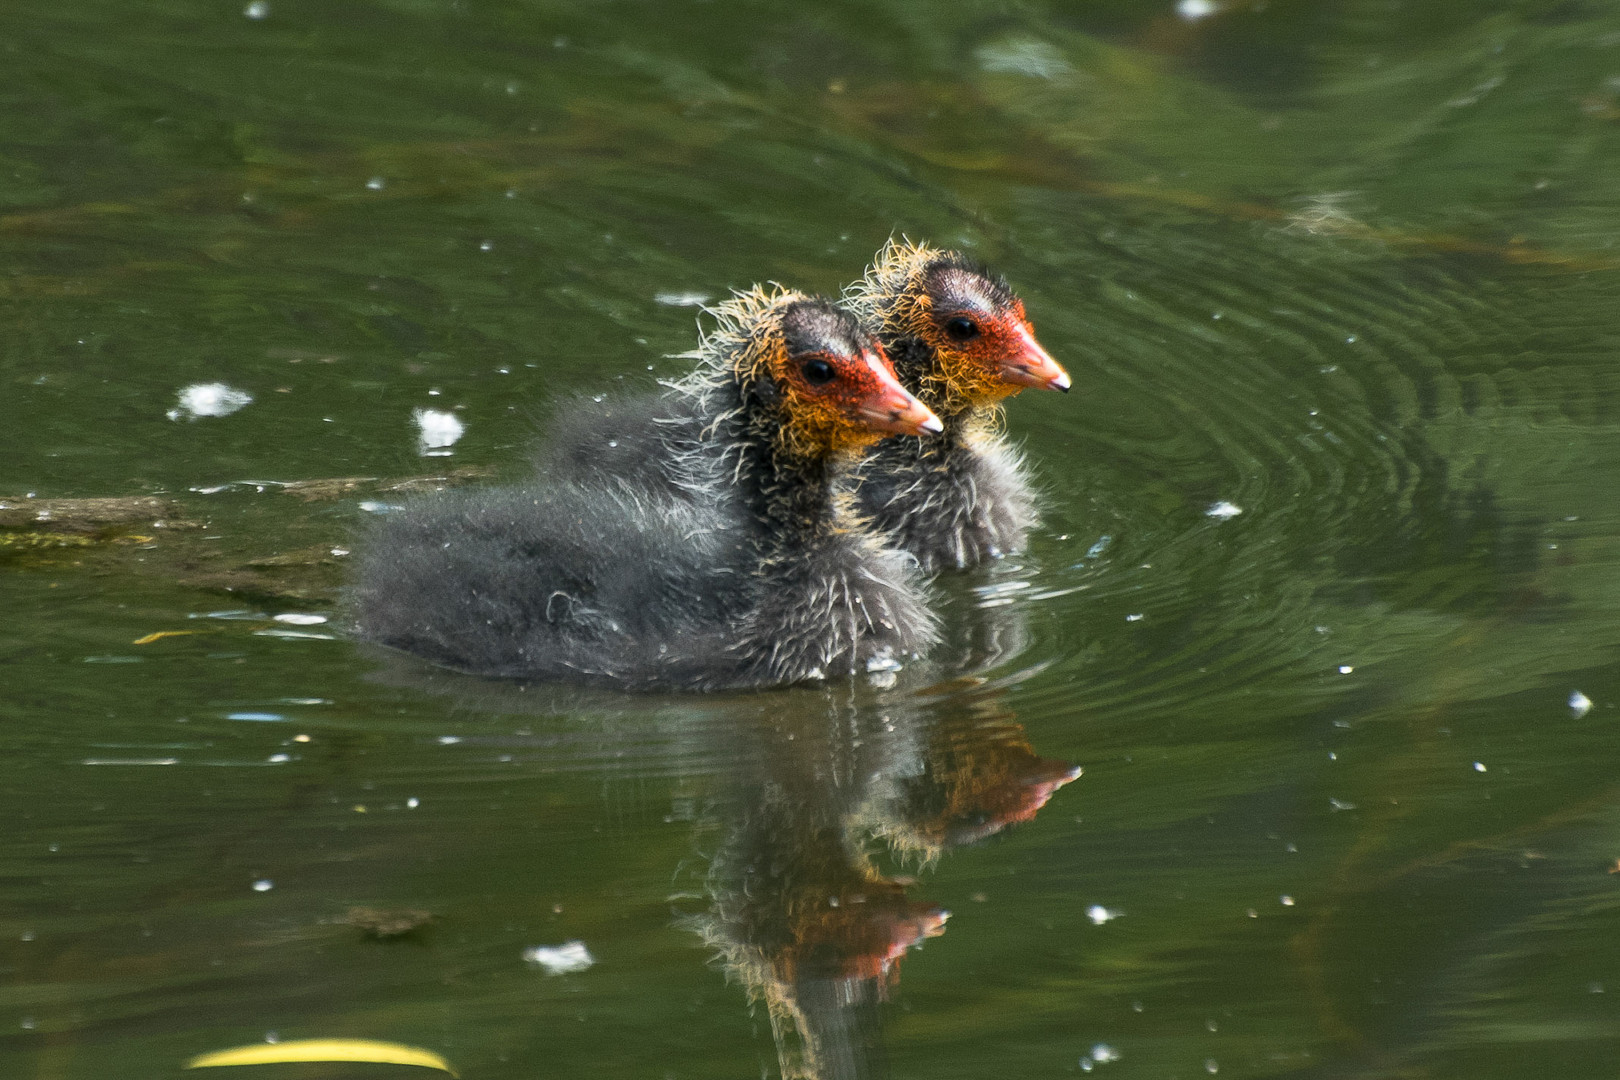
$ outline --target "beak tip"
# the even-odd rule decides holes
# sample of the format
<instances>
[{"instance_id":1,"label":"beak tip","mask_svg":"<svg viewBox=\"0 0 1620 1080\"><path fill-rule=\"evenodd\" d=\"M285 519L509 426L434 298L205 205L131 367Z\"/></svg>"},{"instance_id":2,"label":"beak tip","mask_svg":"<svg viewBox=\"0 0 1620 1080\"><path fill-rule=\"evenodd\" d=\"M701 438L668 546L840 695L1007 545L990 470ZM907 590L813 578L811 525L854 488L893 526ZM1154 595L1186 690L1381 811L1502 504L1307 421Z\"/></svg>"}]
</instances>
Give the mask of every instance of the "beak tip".
<instances>
[{"instance_id":1,"label":"beak tip","mask_svg":"<svg viewBox=\"0 0 1620 1080\"><path fill-rule=\"evenodd\" d=\"M931 415L919 425L927 434L940 434L943 430L943 424L937 417Z\"/></svg>"}]
</instances>

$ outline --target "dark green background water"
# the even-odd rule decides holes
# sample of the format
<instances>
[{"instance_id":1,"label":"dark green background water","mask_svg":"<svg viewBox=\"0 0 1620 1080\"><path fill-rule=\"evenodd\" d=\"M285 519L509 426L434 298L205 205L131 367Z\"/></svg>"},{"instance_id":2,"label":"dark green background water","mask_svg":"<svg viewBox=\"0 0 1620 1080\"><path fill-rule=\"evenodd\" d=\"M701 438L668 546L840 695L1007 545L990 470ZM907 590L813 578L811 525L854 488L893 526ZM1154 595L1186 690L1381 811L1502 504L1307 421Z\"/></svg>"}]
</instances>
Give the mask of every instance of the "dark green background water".
<instances>
[{"instance_id":1,"label":"dark green background water","mask_svg":"<svg viewBox=\"0 0 1620 1080\"><path fill-rule=\"evenodd\" d=\"M0 1074L31 1079L171 1077L191 1054L265 1038L375 1037L434 1048L471 1077L762 1077L779 1067L768 1017L692 932L740 845L803 856L808 835L858 836L859 801L891 780L1016 742L1086 769L1030 823L926 861L868 829L874 859L954 916L864 1017L896 1077L1197 1077L1612 1077L1620 1041L1620 524L1620 11L1597 1L1243 3L1192 21L1166 3L270 2L262 19L225 0L0 6L0 497L170 494L202 528L0 553ZM679 373L695 312L667 301L767 280L835 290L894 232L972 251L1007 273L1077 392L1020 397L1009 412L1049 495L1048 522L1025 558L941 588L950 621L999 635L1005 647L959 680L707 700L524 697L400 667L316 627L271 622L286 611L336 614L337 555L301 584L242 586L233 571L351 542L363 494L306 503L267 483L477 466L520 477L524 446L555 401ZM377 943L342 921L352 905L429 910L437 920L409 940ZM181 387L220 380L255 397L234 416L170 421ZM418 457L411 411L454 406L468 428L451 459ZM546 976L522 950L580 938L598 962L579 974ZM254 1076L406 1075L410 1070L286 1066ZM883 1074L877 1052L826 1075Z\"/></svg>"}]
</instances>

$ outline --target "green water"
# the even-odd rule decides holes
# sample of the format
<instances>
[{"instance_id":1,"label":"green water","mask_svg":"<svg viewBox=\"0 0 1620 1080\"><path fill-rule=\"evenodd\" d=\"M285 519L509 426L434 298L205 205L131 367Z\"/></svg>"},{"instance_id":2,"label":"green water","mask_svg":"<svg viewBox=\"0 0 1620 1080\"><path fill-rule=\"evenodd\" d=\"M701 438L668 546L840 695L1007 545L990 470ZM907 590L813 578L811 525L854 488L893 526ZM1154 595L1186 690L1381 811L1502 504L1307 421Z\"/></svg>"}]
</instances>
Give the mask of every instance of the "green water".
<instances>
[{"instance_id":1,"label":"green water","mask_svg":"<svg viewBox=\"0 0 1620 1080\"><path fill-rule=\"evenodd\" d=\"M0 1073L33 1080L175 1076L191 1055L266 1038L374 1037L435 1049L468 1077L931 1077L1612 1077L1620 1026L1620 667L1620 12L1594 1L1243 3L1191 20L1166 3L377 2L240 4L81 2L0 10L0 498L164 495L170 516L66 540L46 532L0 545ZM553 403L677 374L695 336L692 300L768 279L833 291L894 232L972 251L1008 275L1077 392L1019 397L1009 416L1048 492L1047 522L1024 558L940 584L939 602L961 641L896 684L704 699L555 695L425 672L275 614L334 615L347 544L387 484L289 491L287 482L475 470L511 479ZM1031 819L1005 829L1009 794L1059 761L1085 769ZM169 419L183 387L220 381L253 397L231 416ZM413 408L455 409L467 431L447 458L418 454ZM355 906L432 915L415 933L379 942L351 923ZM256 1067L263 1077L433 1075L384 1065ZM523 951L577 939L596 963L551 975ZM872 934L899 949L945 908L948 929L877 973ZM782 978L793 934L820 948Z\"/></svg>"}]
</instances>

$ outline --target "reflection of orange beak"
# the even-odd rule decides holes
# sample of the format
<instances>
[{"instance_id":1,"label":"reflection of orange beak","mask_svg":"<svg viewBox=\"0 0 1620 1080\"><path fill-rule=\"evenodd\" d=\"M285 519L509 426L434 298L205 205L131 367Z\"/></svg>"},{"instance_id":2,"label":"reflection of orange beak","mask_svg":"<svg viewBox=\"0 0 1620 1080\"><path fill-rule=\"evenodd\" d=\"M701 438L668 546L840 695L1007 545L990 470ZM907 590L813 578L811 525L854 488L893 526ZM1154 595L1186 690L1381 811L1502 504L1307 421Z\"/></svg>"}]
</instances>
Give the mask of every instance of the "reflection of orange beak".
<instances>
[{"instance_id":1,"label":"reflection of orange beak","mask_svg":"<svg viewBox=\"0 0 1620 1080\"><path fill-rule=\"evenodd\" d=\"M865 354L868 363L877 376L879 387L858 406L858 412L867 427L880 432L921 436L941 433L943 424L934 413L901 386L896 379L886 359L871 352Z\"/></svg>"},{"instance_id":2,"label":"reflection of orange beak","mask_svg":"<svg viewBox=\"0 0 1620 1080\"><path fill-rule=\"evenodd\" d=\"M1057 790L1082 775L1082 769L1077 766L1067 766L1060 763L1053 763L1056 767L1055 771L1044 779L1031 783L1026 793L1026 809L1015 817L1019 820L1029 820L1042 808Z\"/></svg>"},{"instance_id":3,"label":"reflection of orange beak","mask_svg":"<svg viewBox=\"0 0 1620 1080\"><path fill-rule=\"evenodd\" d=\"M1044 349L1035 339L1027 324L1020 323L1015 326L1020 350L1003 361L999 367L1002 380L1016 385L1067 392L1071 385L1069 375Z\"/></svg>"}]
</instances>

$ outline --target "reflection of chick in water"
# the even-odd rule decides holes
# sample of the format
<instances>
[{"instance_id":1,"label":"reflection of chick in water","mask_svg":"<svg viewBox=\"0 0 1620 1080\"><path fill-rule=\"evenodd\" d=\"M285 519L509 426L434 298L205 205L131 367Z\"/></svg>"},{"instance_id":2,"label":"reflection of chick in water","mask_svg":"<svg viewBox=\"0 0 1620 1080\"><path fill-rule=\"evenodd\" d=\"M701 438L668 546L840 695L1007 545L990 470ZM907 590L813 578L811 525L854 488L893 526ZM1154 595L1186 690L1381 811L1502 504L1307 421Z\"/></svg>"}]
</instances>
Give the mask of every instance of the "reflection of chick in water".
<instances>
[{"instance_id":1,"label":"reflection of chick in water","mask_svg":"<svg viewBox=\"0 0 1620 1080\"><path fill-rule=\"evenodd\" d=\"M930 727L926 744L911 772L885 772L870 785L868 798L852 819L858 827L885 840L898 851L930 861L946 849L983 840L1011 825L1030 820L1058 789L1078 777L1082 770L1065 762L1039 757L1033 750L1021 725L990 695L959 702L959 707Z\"/></svg>"},{"instance_id":2,"label":"reflection of chick in water","mask_svg":"<svg viewBox=\"0 0 1620 1080\"><path fill-rule=\"evenodd\" d=\"M725 798L706 886L711 908L689 923L716 951L722 964L769 1013L784 1079L850 1080L884 1074L880 1004L898 974L898 961L910 946L942 932L947 913L932 903L907 899L904 883L883 877L851 840L845 823L860 794L861 780L906 744L870 710L822 697L819 709L783 710L737 730L736 735L753 743Z\"/></svg>"},{"instance_id":3,"label":"reflection of chick in water","mask_svg":"<svg viewBox=\"0 0 1620 1080\"><path fill-rule=\"evenodd\" d=\"M711 798L699 842L710 853L704 889L708 910L685 921L712 946L726 969L769 1014L785 1079L851 1080L885 1075L881 1004L897 984L900 962L908 948L943 933L947 913L936 904L908 896L909 881L884 875L868 855L874 837L911 862L927 864L950 847L979 840L1030 817L1079 770L1036 755L995 688L971 677L937 688L931 700L900 692L794 690L762 695L656 699L491 682L404 664L390 670L390 681L450 697L468 711L545 717L560 709L568 719L541 720L547 730L530 737L546 769L597 767L640 790L639 778L678 776L694 782ZM492 736L506 750L525 745L522 737Z\"/></svg>"},{"instance_id":4,"label":"reflection of chick in water","mask_svg":"<svg viewBox=\"0 0 1620 1080\"><path fill-rule=\"evenodd\" d=\"M948 913L932 903L907 898L908 881L882 876L864 850L864 838L881 835L905 853L936 857L944 848L989 836L1009 824L1029 819L1077 769L1034 755L1016 722L981 700L877 711L870 707L834 710L833 716L785 718L761 736L756 774L741 777L709 874L710 911L691 923L716 950L725 966L770 1013L784 1076L847 1080L883 1074L879 1004L898 981L899 961L909 947L942 933Z\"/></svg>"},{"instance_id":5,"label":"reflection of chick in water","mask_svg":"<svg viewBox=\"0 0 1620 1080\"><path fill-rule=\"evenodd\" d=\"M738 864L727 869L736 877L721 902L729 918L747 929L750 942L770 965L772 978L791 984L806 979L870 979L884 982L897 973L894 965L910 945L943 932L948 913L934 904L907 899L905 882L883 877L860 853L852 851L843 829L800 818L805 805L793 806L790 795L768 790L749 818L750 833L736 836L754 851L737 850Z\"/></svg>"},{"instance_id":6,"label":"reflection of chick in water","mask_svg":"<svg viewBox=\"0 0 1620 1080\"><path fill-rule=\"evenodd\" d=\"M860 853L852 850L831 806L804 799L804 793L770 785L758 791L758 802L743 809L710 867L710 912L692 922L728 970L769 1012L784 1078L852 1079L882 1074L881 1018L876 1009L898 977L899 960L910 946L942 933L948 913L933 903L908 899L903 882L882 877Z\"/></svg>"}]
</instances>

